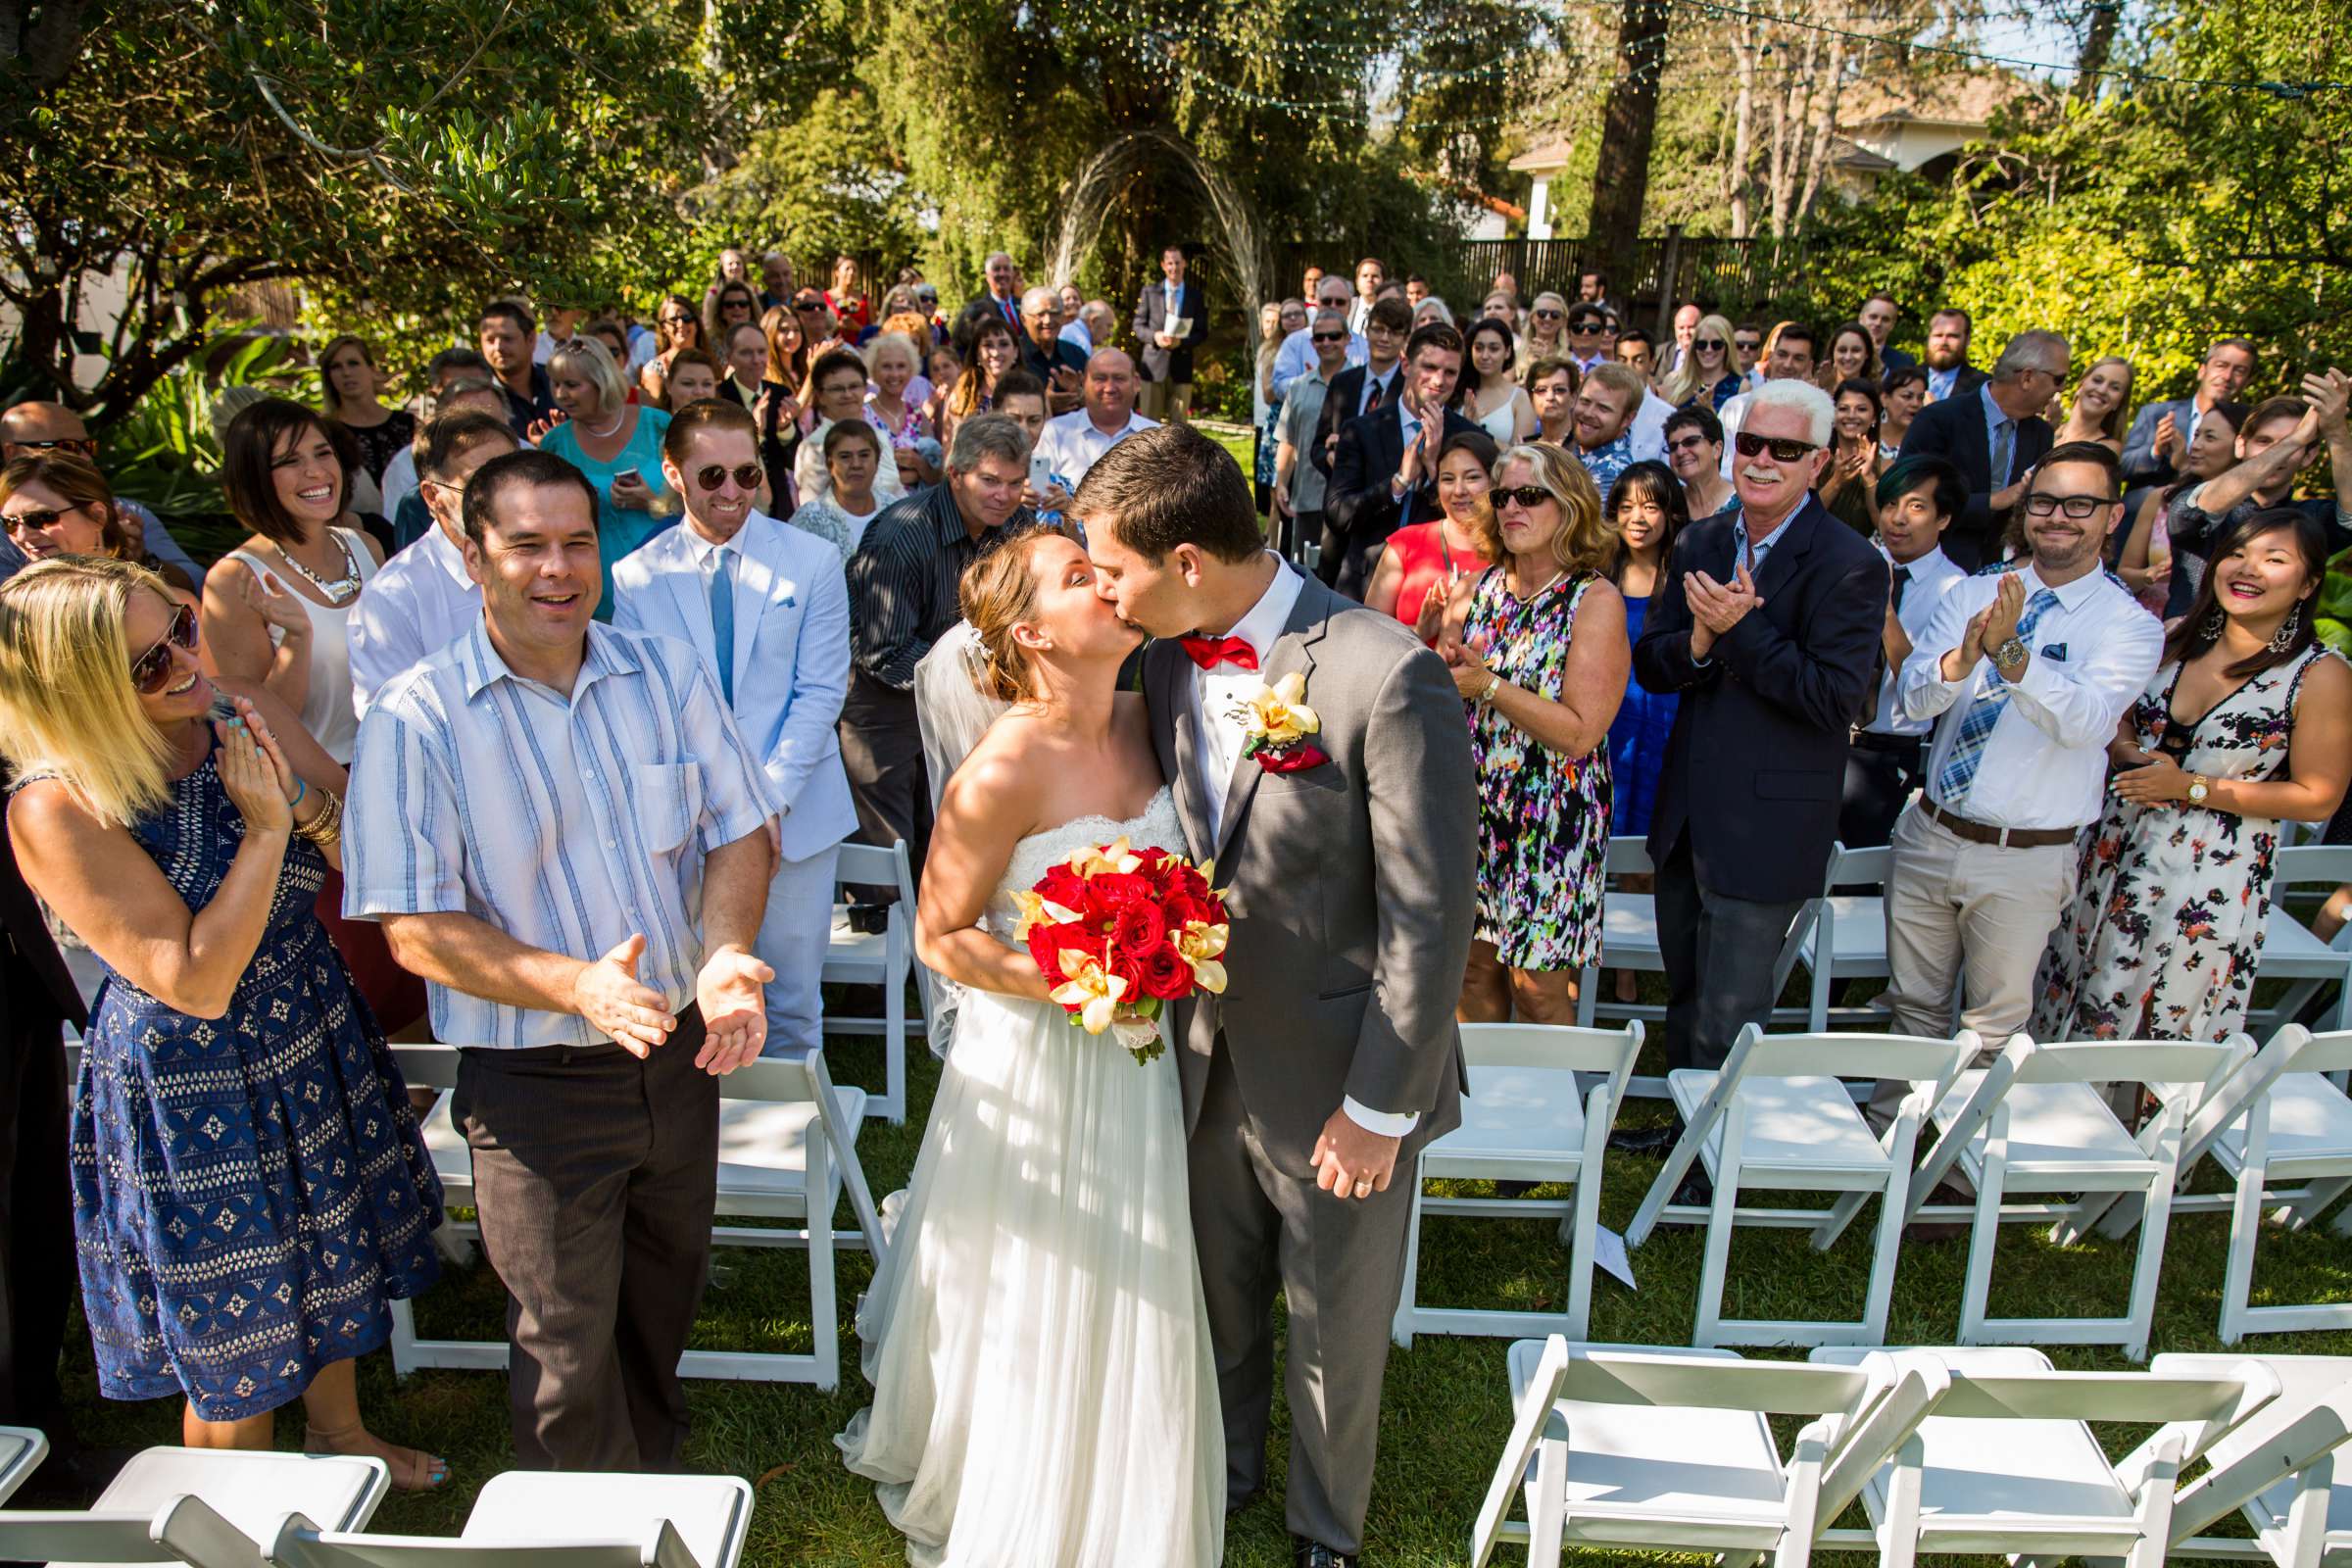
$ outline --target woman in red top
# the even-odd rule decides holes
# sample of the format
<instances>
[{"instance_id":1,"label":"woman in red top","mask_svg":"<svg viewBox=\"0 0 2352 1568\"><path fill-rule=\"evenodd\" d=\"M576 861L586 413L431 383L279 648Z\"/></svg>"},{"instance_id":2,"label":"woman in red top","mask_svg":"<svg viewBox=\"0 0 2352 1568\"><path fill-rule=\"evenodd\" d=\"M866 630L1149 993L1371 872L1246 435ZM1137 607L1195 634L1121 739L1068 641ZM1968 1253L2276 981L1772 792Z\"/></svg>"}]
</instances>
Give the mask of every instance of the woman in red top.
<instances>
[{"instance_id":1,"label":"woman in red top","mask_svg":"<svg viewBox=\"0 0 2352 1568\"><path fill-rule=\"evenodd\" d=\"M1436 645L1453 589L1474 579L1496 558L1493 542L1496 537L1487 498L1498 447L1485 431L1473 429L1450 434L1440 449L1436 468L1438 498L1443 511L1440 518L1399 529L1386 541L1365 596L1365 604L1414 627L1425 643Z\"/></svg>"},{"instance_id":2,"label":"woman in red top","mask_svg":"<svg viewBox=\"0 0 2352 1568\"><path fill-rule=\"evenodd\" d=\"M858 272L858 263L846 254L837 256L833 269L833 287L824 295L840 323L841 336L854 344L858 334L871 322L869 303L857 287Z\"/></svg>"}]
</instances>

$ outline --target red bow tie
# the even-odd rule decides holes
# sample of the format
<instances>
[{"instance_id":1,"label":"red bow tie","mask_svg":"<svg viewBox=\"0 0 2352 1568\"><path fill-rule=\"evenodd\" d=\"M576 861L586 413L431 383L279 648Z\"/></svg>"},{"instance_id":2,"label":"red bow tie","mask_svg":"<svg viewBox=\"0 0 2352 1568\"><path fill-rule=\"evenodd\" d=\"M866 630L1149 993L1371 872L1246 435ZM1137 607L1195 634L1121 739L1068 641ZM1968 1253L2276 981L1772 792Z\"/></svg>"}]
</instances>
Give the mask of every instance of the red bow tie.
<instances>
[{"instance_id":1,"label":"red bow tie","mask_svg":"<svg viewBox=\"0 0 2352 1568\"><path fill-rule=\"evenodd\" d=\"M1259 666L1257 656L1250 643L1237 636L1214 638L1199 636L1186 636L1179 639L1182 648L1201 670L1210 670L1222 663L1230 662L1246 670L1255 671Z\"/></svg>"}]
</instances>

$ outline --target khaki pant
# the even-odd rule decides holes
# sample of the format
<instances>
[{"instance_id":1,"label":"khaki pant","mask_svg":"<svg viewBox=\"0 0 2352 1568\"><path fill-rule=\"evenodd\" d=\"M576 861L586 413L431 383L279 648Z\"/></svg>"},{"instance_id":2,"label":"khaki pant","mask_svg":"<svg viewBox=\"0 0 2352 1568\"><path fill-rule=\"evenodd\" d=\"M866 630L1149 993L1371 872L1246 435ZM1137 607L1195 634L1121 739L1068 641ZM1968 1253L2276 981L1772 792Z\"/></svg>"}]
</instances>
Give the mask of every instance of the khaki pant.
<instances>
[{"instance_id":1,"label":"khaki pant","mask_svg":"<svg viewBox=\"0 0 2352 1568\"><path fill-rule=\"evenodd\" d=\"M1933 1038L1948 1036L1955 979L1962 990L1961 1025L1978 1033L1984 1047L1976 1065L1985 1065L2030 1019L2036 972L2051 932L2075 890L2079 860L2074 843L2015 849L1973 843L1934 820L1915 802L1895 824L1885 910L1890 981L1887 997L1896 1033ZM1891 1120L1908 1086L1883 1081L1872 1102L1873 1120Z\"/></svg>"},{"instance_id":2,"label":"khaki pant","mask_svg":"<svg viewBox=\"0 0 2352 1568\"><path fill-rule=\"evenodd\" d=\"M1146 381L1139 388L1139 412L1146 417L1165 422L1183 423L1188 421L1192 383L1188 381Z\"/></svg>"}]
</instances>

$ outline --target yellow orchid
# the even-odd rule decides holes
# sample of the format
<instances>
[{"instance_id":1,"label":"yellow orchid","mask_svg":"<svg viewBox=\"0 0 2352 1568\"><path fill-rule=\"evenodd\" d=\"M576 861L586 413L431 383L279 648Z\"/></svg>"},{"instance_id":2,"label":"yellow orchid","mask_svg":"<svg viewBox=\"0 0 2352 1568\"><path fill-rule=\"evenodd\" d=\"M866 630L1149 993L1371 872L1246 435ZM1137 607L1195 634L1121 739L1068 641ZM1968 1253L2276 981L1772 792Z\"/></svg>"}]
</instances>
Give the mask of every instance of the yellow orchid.
<instances>
[{"instance_id":1,"label":"yellow orchid","mask_svg":"<svg viewBox=\"0 0 2352 1568\"><path fill-rule=\"evenodd\" d=\"M1016 940L1025 942L1032 928L1039 923L1066 924L1077 922L1079 914L1032 891L1019 889L1011 895L1019 914L1015 935Z\"/></svg>"},{"instance_id":2,"label":"yellow orchid","mask_svg":"<svg viewBox=\"0 0 2352 1568\"><path fill-rule=\"evenodd\" d=\"M1189 922L1175 937L1176 952L1191 967L1196 983L1204 991L1221 996L1227 985L1226 970L1220 959L1227 947L1230 927L1197 920Z\"/></svg>"},{"instance_id":3,"label":"yellow orchid","mask_svg":"<svg viewBox=\"0 0 2352 1568\"><path fill-rule=\"evenodd\" d=\"M1073 853L1068 861L1070 869L1083 878L1105 873L1133 873L1143 865L1142 858L1131 850L1128 838L1122 836L1101 849L1086 848Z\"/></svg>"},{"instance_id":4,"label":"yellow orchid","mask_svg":"<svg viewBox=\"0 0 2352 1568\"><path fill-rule=\"evenodd\" d=\"M1292 671L1245 702L1240 711L1249 738L1270 748L1285 747L1320 730L1319 716L1303 701L1305 682L1303 672Z\"/></svg>"},{"instance_id":5,"label":"yellow orchid","mask_svg":"<svg viewBox=\"0 0 2352 1568\"><path fill-rule=\"evenodd\" d=\"M1078 1021L1091 1034L1101 1035L1112 1024L1120 999L1128 987L1125 980L1103 969L1094 958L1076 950L1063 950L1057 956L1059 966L1068 979L1051 992L1051 999L1061 1006L1079 1008Z\"/></svg>"}]
</instances>

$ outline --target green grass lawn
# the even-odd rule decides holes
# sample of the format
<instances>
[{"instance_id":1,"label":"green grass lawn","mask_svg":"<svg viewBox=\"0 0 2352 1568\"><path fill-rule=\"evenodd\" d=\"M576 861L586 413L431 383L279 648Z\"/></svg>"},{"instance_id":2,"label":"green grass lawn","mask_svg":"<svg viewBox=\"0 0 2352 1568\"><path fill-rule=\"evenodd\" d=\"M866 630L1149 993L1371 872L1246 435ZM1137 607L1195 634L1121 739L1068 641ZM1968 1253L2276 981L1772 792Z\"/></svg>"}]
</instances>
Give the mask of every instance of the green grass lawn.
<instances>
[{"instance_id":1,"label":"green grass lawn","mask_svg":"<svg viewBox=\"0 0 2352 1568\"><path fill-rule=\"evenodd\" d=\"M696 1425L690 1462L756 1481L759 1500L745 1562L760 1567L894 1564L902 1551L866 1486L839 1466L830 1440L868 1396L857 1369L852 1313L871 1272L863 1255L848 1254L840 1273L845 1366L842 1390L828 1396L804 1386L690 1383ZM1423 1568L1465 1563L1468 1532L1509 1419L1503 1341L1429 1338L1392 1356L1385 1390L1383 1441L1368 1540L1370 1562ZM440 1496L392 1495L375 1517L376 1530L454 1534L476 1488L511 1462L503 1376L436 1370L399 1384L384 1353L362 1363L362 1397L376 1431L447 1455L456 1483ZM1423 1300L1543 1309L1564 1302L1566 1259L1548 1220L1436 1219L1424 1224ZM1869 1267L1874 1203L1828 1255L1811 1252L1802 1231L1742 1231L1735 1243L1726 1311L1740 1316L1855 1316ZM1991 1304L1993 1312L2120 1313L2131 1270L2131 1242L2053 1249L2034 1227L2006 1227ZM721 1252L728 1279L707 1297L695 1343L708 1348L806 1350L809 1345L806 1260L798 1251ZM1634 1258L1640 1292L1597 1278L1591 1332L1597 1341L1683 1345L1691 1329L1702 1236L1697 1229L1664 1227ZM2156 1320L2155 1350L2215 1349L2227 1217L2197 1214L2174 1219ZM1947 1343L1955 1332L1966 1242L1912 1242L1902 1251L1890 1336L1896 1343ZM2256 1299L2352 1299L2352 1248L2321 1228L2265 1238ZM909 1057L909 1121L899 1129L868 1121L859 1152L877 1198L903 1186L911 1169L940 1070L918 1043ZM500 1336L504 1298L494 1276L481 1265L453 1273L418 1307L426 1335ZM100 1400L85 1368L73 1390L91 1440L121 1445L177 1442L178 1402L117 1404ZM1250 1568L1283 1568L1289 1560L1279 1500L1256 1503L1232 1523L1227 1561ZM1623 1229L1659 1162L1617 1154L1608 1163L1602 1222ZM879 1048L858 1040L828 1048L837 1078L879 1085ZM2277 1351L2352 1354L2352 1334L2262 1337L2253 1346ZM2124 1366L2114 1352L2056 1348L2051 1355L2065 1367ZM1661 1120L1663 1103L1636 1101L1621 1125ZM289 1411L278 1444L298 1446L301 1419ZM1274 1494L1283 1475L1278 1396ZM1367 1303L1386 1318L1393 1303Z\"/></svg>"}]
</instances>

